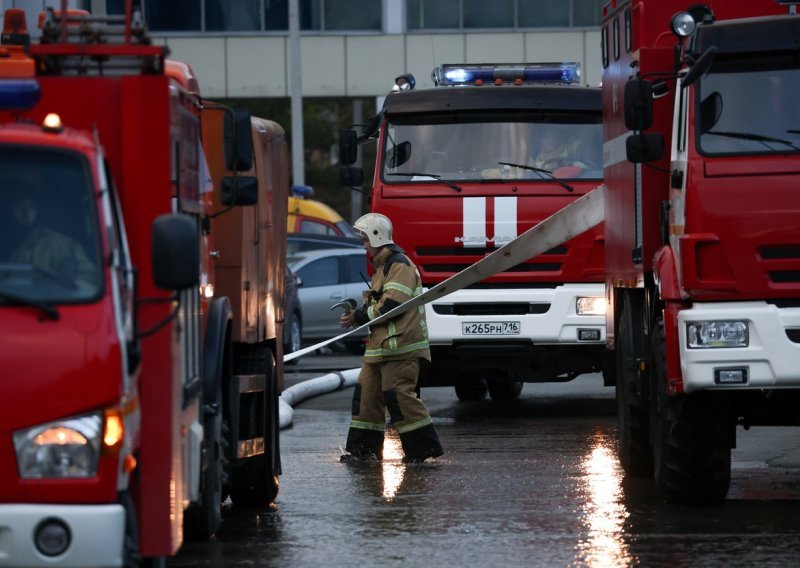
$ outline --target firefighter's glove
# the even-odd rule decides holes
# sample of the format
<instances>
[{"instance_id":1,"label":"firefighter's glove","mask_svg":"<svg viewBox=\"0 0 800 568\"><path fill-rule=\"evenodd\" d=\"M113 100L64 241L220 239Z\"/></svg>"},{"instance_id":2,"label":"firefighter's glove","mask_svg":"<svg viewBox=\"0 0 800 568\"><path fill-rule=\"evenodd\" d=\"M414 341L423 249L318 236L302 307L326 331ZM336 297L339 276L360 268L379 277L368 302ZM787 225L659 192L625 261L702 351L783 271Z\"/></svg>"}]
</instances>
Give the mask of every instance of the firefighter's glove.
<instances>
[{"instance_id":1,"label":"firefighter's glove","mask_svg":"<svg viewBox=\"0 0 800 568\"><path fill-rule=\"evenodd\" d=\"M356 325L360 326L369 322L369 318L367 314L367 305L365 304L359 308L353 311L354 320Z\"/></svg>"}]
</instances>

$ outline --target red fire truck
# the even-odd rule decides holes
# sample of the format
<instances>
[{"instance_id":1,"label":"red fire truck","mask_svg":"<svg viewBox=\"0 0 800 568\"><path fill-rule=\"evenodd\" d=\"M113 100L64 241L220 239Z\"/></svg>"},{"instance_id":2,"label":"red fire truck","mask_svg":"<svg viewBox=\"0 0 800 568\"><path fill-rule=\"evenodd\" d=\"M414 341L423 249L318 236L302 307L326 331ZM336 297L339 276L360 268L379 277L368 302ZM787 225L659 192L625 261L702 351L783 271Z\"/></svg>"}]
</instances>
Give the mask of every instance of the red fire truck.
<instances>
[{"instance_id":1,"label":"red fire truck","mask_svg":"<svg viewBox=\"0 0 800 568\"><path fill-rule=\"evenodd\" d=\"M602 28L604 129L607 327L609 347L616 351L619 458L628 473L654 475L660 493L669 501L714 501L726 498L737 425L797 425L800 379L797 362L800 351L800 194L800 128L798 43L800 20L786 4L775 0L707 1L702 6L690 1L614 0L605 4Z\"/></svg>"},{"instance_id":2,"label":"red fire truck","mask_svg":"<svg viewBox=\"0 0 800 568\"><path fill-rule=\"evenodd\" d=\"M22 10L7 10L0 52L0 216L0 402L0 566L131 566L160 563L180 547L185 531L207 537L219 526L221 502L230 494L235 504L268 504L277 494L279 472L277 397L282 381L281 303L283 297L286 182L266 193L264 168L285 166L282 133L230 111L225 146L219 139L200 144L214 113L206 110L189 67L165 61L166 48L150 44L140 18L128 6L125 17L97 19L63 9L43 17L41 43L30 47ZM226 270L250 278L248 290L230 298L219 294L234 287ZM212 180L204 152L212 164L223 151L228 174ZM263 226L276 230L257 251L252 236ZM235 217L245 239L216 228ZM229 238L241 246L234 256L225 258ZM246 276L251 256L259 273Z\"/></svg>"},{"instance_id":3,"label":"red fire truck","mask_svg":"<svg viewBox=\"0 0 800 568\"><path fill-rule=\"evenodd\" d=\"M360 136L353 130L342 131L340 157L344 164L354 164L356 143L377 139L378 149L371 198L372 211L387 215L394 224L394 239L418 266L424 286L430 287L458 273L597 186L602 178L601 133L601 90L581 85L578 64L524 64L516 65L442 65L433 72L435 88L414 90L408 76L397 78L404 87L387 95L382 110ZM454 386L460 400L480 400L489 392L494 400L517 398L524 382L570 380L579 374L601 370L604 344L603 233L599 226L533 259L426 305L433 366L421 379L422 386ZM360 185L362 171L349 166L340 170L343 185Z\"/></svg>"}]
</instances>

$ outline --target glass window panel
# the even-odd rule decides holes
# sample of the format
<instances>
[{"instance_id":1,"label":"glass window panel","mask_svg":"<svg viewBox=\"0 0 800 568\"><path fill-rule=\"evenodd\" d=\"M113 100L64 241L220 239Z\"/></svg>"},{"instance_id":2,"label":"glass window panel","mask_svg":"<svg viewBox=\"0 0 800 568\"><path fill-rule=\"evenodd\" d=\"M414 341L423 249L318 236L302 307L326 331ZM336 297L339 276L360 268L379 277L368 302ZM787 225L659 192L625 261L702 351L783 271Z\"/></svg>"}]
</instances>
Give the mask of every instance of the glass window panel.
<instances>
[{"instance_id":1,"label":"glass window panel","mask_svg":"<svg viewBox=\"0 0 800 568\"><path fill-rule=\"evenodd\" d=\"M364 283L366 278L367 268L366 256L361 254L346 256L346 266L345 283Z\"/></svg>"},{"instance_id":2,"label":"glass window panel","mask_svg":"<svg viewBox=\"0 0 800 568\"><path fill-rule=\"evenodd\" d=\"M299 6L300 30L318 30L322 29L321 16L321 0L299 0Z\"/></svg>"},{"instance_id":3,"label":"glass window panel","mask_svg":"<svg viewBox=\"0 0 800 568\"><path fill-rule=\"evenodd\" d=\"M514 26L514 0L495 0L488 2L485 0L463 0L463 28L510 28Z\"/></svg>"},{"instance_id":4,"label":"glass window panel","mask_svg":"<svg viewBox=\"0 0 800 568\"><path fill-rule=\"evenodd\" d=\"M518 25L521 27L564 27L569 26L569 2L564 0L518 0Z\"/></svg>"},{"instance_id":5,"label":"glass window panel","mask_svg":"<svg viewBox=\"0 0 800 568\"><path fill-rule=\"evenodd\" d=\"M106 13L109 15L120 15L124 13L125 0L107 0L106 5Z\"/></svg>"},{"instance_id":6,"label":"glass window panel","mask_svg":"<svg viewBox=\"0 0 800 568\"><path fill-rule=\"evenodd\" d=\"M148 28L153 31L200 31L201 24L200 0L150 0L145 2L145 15Z\"/></svg>"},{"instance_id":7,"label":"glass window panel","mask_svg":"<svg viewBox=\"0 0 800 568\"><path fill-rule=\"evenodd\" d=\"M339 261L338 257L330 257L311 262L297 271L297 276L302 280L303 288L334 285L339 283Z\"/></svg>"},{"instance_id":8,"label":"glass window panel","mask_svg":"<svg viewBox=\"0 0 800 568\"><path fill-rule=\"evenodd\" d=\"M602 0L572 0L573 4L573 26L596 26L600 24L602 12Z\"/></svg>"},{"instance_id":9,"label":"glass window panel","mask_svg":"<svg viewBox=\"0 0 800 568\"><path fill-rule=\"evenodd\" d=\"M324 0L325 30L382 30L382 3L378 0Z\"/></svg>"},{"instance_id":10,"label":"glass window panel","mask_svg":"<svg viewBox=\"0 0 800 568\"><path fill-rule=\"evenodd\" d=\"M279 30L283 31L288 30L288 0L264 0L265 4L265 30Z\"/></svg>"},{"instance_id":11,"label":"glass window panel","mask_svg":"<svg viewBox=\"0 0 800 568\"><path fill-rule=\"evenodd\" d=\"M238 0L234 3L224 0L205 0L205 27L207 31L251 31L260 29L259 18L259 5L262 0Z\"/></svg>"},{"instance_id":12,"label":"glass window panel","mask_svg":"<svg viewBox=\"0 0 800 568\"><path fill-rule=\"evenodd\" d=\"M407 0L407 29L433 29L456 28L460 28L459 19L459 0Z\"/></svg>"}]
</instances>

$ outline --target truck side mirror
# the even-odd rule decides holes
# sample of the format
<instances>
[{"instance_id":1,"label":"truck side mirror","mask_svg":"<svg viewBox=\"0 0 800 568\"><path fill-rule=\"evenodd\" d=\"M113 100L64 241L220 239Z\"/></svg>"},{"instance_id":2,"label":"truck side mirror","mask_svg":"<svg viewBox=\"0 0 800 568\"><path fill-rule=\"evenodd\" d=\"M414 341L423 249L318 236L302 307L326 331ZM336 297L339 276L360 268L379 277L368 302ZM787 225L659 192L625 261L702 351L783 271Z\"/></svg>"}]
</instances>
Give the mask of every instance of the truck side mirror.
<instances>
[{"instance_id":1,"label":"truck side mirror","mask_svg":"<svg viewBox=\"0 0 800 568\"><path fill-rule=\"evenodd\" d=\"M657 133L651 134L641 134L629 136L626 140L626 152L628 161L635 163L646 163L660 160L664 153L664 141L662 135Z\"/></svg>"},{"instance_id":2,"label":"truck side mirror","mask_svg":"<svg viewBox=\"0 0 800 568\"><path fill-rule=\"evenodd\" d=\"M711 46L703 53L702 53L692 66L684 77L681 82L681 87L687 87L693 83L709 70L713 62L715 54L717 49L716 46Z\"/></svg>"},{"instance_id":3,"label":"truck side mirror","mask_svg":"<svg viewBox=\"0 0 800 568\"><path fill-rule=\"evenodd\" d=\"M226 176L221 179L221 189L220 202L225 206L244 206L255 205L258 201L258 178L254 176Z\"/></svg>"},{"instance_id":4,"label":"truck side mirror","mask_svg":"<svg viewBox=\"0 0 800 568\"><path fill-rule=\"evenodd\" d=\"M637 78L626 81L624 92L624 114L626 129L637 131L645 130L652 125L653 113L653 97L652 84L648 80Z\"/></svg>"},{"instance_id":5,"label":"truck side mirror","mask_svg":"<svg viewBox=\"0 0 800 568\"><path fill-rule=\"evenodd\" d=\"M405 141L395 146L388 153L386 162L389 168L397 168L408 162L411 156L411 141Z\"/></svg>"},{"instance_id":6,"label":"truck side mirror","mask_svg":"<svg viewBox=\"0 0 800 568\"><path fill-rule=\"evenodd\" d=\"M349 167L344 167L339 169L339 182L341 186L355 187L359 187L363 185L364 177L364 173L363 168Z\"/></svg>"},{"instance_id":7,"label":"truck side mirror","mask_svg":"<svg viewBox=\"0 0 800 568\"><path fill-rule=\"evenodd\" d=\"M181 214L165 214L158 217L152 224L151 240L152 268L154 284L160 289L173 291L187 289L198 285L200 270L198 228L190 216Z\"/></svg>"},{"instance_id":8,"label":"truck side mirror","mask_svg":"<svg viewBox=\"0 0 800 568\"><path fill-rule=\"evenodd\" d=\"M224 124L224 137L225 165L228 170L236 172L249 170L252 166L253 154L253 147L251 129L251 114L245 110L236 109L225 113Z\"/></svg>"},{"instance_id":9,"label":"truck side mirror","mask_svg":"<svg viewBox=\"0 0 800 568\"><path fill-rule=\"evenodd\" d=\"M341 129L339 132L339 159L342 164L350 166L354 164L357 160L357 153L358 149L356 132L352 129Z\"/></svg>"}]
</instances>

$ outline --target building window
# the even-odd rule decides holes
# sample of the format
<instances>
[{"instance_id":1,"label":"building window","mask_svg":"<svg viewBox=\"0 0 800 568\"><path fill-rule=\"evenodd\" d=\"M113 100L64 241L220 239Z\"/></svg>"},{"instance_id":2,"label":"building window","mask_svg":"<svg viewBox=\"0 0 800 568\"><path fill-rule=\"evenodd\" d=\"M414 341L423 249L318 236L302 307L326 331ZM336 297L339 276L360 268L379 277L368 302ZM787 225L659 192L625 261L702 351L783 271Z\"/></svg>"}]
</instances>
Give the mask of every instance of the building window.
<instances>
[{"instance_id":1,"label":"building window","mask_svg":"<svg viewBox=\"0 0 800 568\"><path fill-rule=\"evenodd\" d=\"M514 0L493 0L491 3L484 0L462 0L463 12L463 28L510 28L514 27Z\"/></svg>"},{"instance_id":2,"label":"building window","mask_svg":"<svg viewBox=\"0 0 800 568\"><path fill-rule=\"evenodd\" d=\"M288 31L288 0L238 0L234 2L227 0L142 0L148 29L159 32L184 31L234 32L241 31ZM381 31L383 27L383 3L378 0L299 0L300 29L306 31ZM106 10L108 14L122 14L124 10L124 0L106 0Z\"/></svg>"},{"instance_id":3,"label":"building window","mask_svg":"<svg viewBox=\"0 0 800 568\"><path fill-rule=\"evenodd\" d=\"M460 0L407 0L407 25L408 29L446 29L459 28L461 19L460 10Z\"/></svg>"},{"instance_id":4,"label":"building window","mask_svg":"<svg viewBox=\"0 0 800 568\"><path fill-rule=\"evenodd\" d=\"M532 28L557 27L594 27L600 25L603 0L495 0L491 3L484 0L406 0L407 30L453 29Z\"/></svg>"}]
</instances>

